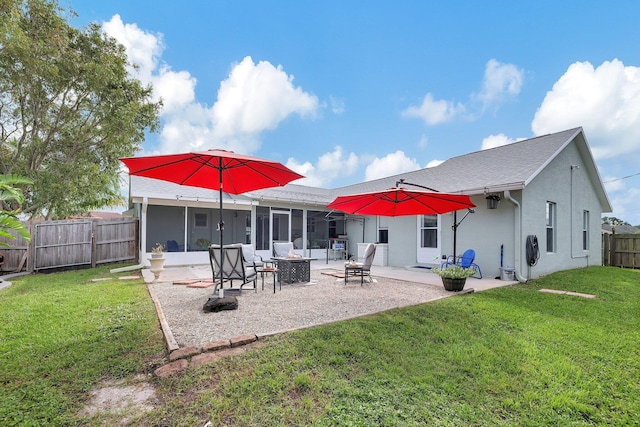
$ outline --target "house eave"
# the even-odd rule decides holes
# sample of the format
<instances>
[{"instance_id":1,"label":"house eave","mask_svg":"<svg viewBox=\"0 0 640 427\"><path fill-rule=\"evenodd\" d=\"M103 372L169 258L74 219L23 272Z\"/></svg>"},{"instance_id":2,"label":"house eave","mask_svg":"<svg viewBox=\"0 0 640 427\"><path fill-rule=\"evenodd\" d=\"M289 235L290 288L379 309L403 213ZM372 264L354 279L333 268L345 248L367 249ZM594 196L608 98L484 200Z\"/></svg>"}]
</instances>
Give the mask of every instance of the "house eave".
<instances>
[{"instance_id":1,"label":"house eave","mask_svg":"<svg viewBox=\"0 0 640 427\"><path fill-rule=\"evenodd\" d=\"M141 204L145 203L149 205L175 206L184 207L219 208L219 198L214 198L209 199L205 198L188 198L184 197L172 199L166 198L160 198L136 196L131 199L133 203ZM252 205L258 204L252 200L223 199L223 207L228 208L230 204L239 210L250 210Z\"/></svg>"},{"instance_id":2,"label":"house eave","mask_svg":"<svg viewBox=\"0 0 640 427\"><path fill-rule=\"evenodd\" d=\"M321 202L303 199L296 198L278 197L260 197L255 199L255 202L259 205L263 203L278 203L293 204L307 206L320 207L324 207L332 201L332 199L326 202Z\"/></svg>"},{"instance_id":3,"label":"house eave","mask_svg":"<svg viewBox=\"0 0 640 427\"><path fill-rule=\"evenodd\" d=\"M484 195L490 193L497 193L506 191L523 190L527 184L521 180L520 182L508 183L496 185L492 185L481 187L471 188L462 190L454 193L458 193L465 194L471 196L480 195Z\"/></svg>"}]
</instances>

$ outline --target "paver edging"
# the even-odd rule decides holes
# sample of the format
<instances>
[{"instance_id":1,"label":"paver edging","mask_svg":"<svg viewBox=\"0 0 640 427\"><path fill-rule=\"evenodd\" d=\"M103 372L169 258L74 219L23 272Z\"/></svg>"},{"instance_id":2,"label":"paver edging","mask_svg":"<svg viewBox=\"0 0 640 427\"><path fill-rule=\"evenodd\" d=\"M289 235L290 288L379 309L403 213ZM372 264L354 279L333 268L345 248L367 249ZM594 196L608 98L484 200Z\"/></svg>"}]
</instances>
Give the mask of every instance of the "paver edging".
<instances>
[{"instance_id":1,"label":"paver edging","mask_svg":"<svg viewBox=\"0 0 640 427\"><path fill-rule=\"evenodd\" d=\"M257 342L259 337L252 334L245 334L226 340L221 340L204 344L202 347L190 346L179 348L170 352L169 357L169 362L154 370L154 374L159 377L167 377L185 370L190 366L196 367L207 363L211 363L216 361L223 357L240 354L246 351L246 347Z\"/></svg>"}]
</instances>

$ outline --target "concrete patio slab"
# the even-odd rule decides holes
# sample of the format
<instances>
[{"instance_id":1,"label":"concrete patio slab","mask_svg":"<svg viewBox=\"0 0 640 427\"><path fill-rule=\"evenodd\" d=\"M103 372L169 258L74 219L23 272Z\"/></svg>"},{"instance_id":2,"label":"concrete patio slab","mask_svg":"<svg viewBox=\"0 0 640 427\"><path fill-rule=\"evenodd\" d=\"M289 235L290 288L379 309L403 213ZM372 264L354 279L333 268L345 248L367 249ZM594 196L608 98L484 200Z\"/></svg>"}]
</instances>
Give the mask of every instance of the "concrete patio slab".
<instances>
[{"instance_id":1,"label":"concrete patio slab","mask_svg":"<svg viewBox=\"0 0 640 427\"><path fill-rule=\"evenodd\" d=\"M442 286L441 278L426 268L410 268L387 266L377 266L373 265L371 272L373 277L382 277L406 281L410 282ZM161 274L159 281L163 282L184 283L188 281L203 281L212 280L212 273L210 265L195 265L191 266L171 267L165 269ZM486 278L478 279L474 277L467 279L465 288L473 288L476 292L499 287L507 286L519 283L518 281L508 281L492 278ZM337 272L344 272L344 261L332 261L318 260L311 262L311 270L334 270ZM153 273L148 269L143 269L142 274L146 283L151 283L154 279Z\"/></svg>"}]
</instances>

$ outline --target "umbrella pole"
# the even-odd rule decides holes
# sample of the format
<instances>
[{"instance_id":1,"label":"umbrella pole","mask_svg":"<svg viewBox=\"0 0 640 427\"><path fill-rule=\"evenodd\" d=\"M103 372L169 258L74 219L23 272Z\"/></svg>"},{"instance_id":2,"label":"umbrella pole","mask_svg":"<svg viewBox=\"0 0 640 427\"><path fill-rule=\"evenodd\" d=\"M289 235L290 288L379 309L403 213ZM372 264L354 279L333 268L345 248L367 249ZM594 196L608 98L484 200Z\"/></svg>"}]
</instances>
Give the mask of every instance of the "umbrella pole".
<instances>
[{"instance_id":1,"label":"umbrella pole","mask_svg":"<svg viewBox=\"0 0 640 427\"><path fill-rule=\"evenodd\" d=\"M466 218L468 214L473 213L475 213L475 209L469 208L467 212L460 221L459 223L457 220L457 211L453 211L453 223L452 227L453 231L453 251L454 265L455 263L456 259L456 255L457 233L457 229L462 222Z\"/></svg>"},{"instance_id":2,"label":"umbrella pole","mask_svg":"<svg viewBox=\"0 0 640 427\"><path fill-rule=\"evenodd\" d=\"M220 167L219 170L219 220L218 224L220 245L220 267L219 282L220 288L223 288L223 267L224 261L223 238L223 231L224 227L223 214L223 203L222 199L223 191L222 187L223 175L222 167ZM221 164L223 159L220 159Z\"/></svg>"},{"instance_id":3,"label":"umbrella pole","mask_svg":"<svg viewBox=\"0 0 640 427\"><path fill-rule=\"evenodd\" d=\"M454 211L453 214L453 263L456 264L456 251L457 231L458 226L457 221L457 211Z\"/></svg>"}]
</instances>

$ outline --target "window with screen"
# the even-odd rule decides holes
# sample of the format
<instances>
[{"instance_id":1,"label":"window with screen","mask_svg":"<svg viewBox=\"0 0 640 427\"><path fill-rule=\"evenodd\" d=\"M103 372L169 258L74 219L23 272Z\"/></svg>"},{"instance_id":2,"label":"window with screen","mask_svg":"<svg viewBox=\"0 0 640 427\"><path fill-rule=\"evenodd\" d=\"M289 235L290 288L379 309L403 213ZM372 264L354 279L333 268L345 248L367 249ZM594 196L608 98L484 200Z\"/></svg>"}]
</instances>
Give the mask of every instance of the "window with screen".
<instances>
[{"instance_id":1,"label":"window with screen","mask_svg":"<svg viewBox=\"0 0 640 427\"><path fill-rule=\"evenodd\" d=\"M589 212L590 211L587 210L583 211L583 217L582 238L582 242L583 250L586 250L585 251L589 249Z\"/></svg>"},{"instance_id":2,"label":"window with screen","mask_svg":"<svg viewBox=\"0 0 640 427\"><path fill-rule=\"evenodd\" d=\"M422 219L421 230L421 247L426 248L438 248L437 235L437 228L438 226L437 215L423 215Z\"/></svg>"},{"instance_id":3,"label":"window with screen","mask_svg":"<svg viewBox=\"0 0 640 427\"><path fill-rule=\"evenodd\" d=\"M552 202L547 202L546 207L546 252L551 253L555 252L556 244L556 204Z\"/></svg>"}]
</instances>

